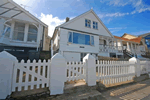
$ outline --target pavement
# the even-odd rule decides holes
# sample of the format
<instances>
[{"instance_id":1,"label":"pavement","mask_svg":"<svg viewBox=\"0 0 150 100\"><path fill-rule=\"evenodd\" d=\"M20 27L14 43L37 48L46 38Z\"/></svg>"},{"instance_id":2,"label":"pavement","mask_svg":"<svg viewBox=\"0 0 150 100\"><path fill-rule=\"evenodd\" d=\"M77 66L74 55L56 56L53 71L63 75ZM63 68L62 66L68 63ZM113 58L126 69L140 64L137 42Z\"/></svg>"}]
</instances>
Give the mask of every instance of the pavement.
<instances>
[{"instance_id":1,"label":"pavement","mask_svg":"<svg viewBox=\"0 0 150 100\"><path fill-rule=\"evenodd\" d=\"M106 91L102 92L101 93L103 97L107 100L150 100L150 79L140 82L136 83L134 83L126 85L119 86L114 88L107 89Z\"/></svg>"}]
</instances>

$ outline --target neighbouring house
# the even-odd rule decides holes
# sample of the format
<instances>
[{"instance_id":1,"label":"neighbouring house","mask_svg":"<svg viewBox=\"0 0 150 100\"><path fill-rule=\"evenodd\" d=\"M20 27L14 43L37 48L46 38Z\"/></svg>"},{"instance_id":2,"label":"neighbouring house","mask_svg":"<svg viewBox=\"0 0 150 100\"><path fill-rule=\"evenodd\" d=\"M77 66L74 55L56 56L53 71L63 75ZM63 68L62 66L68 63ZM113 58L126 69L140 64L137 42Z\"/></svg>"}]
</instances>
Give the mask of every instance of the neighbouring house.
<instances>
[{"instance_id":1,"label":"neighbouring house","mask_svg":"<svg viewBox=\"0 0 150 100\"><path fill-rule=\"evenodd\" d=\"M150 33L146 33L138 36L142 37L144 45L146 46L146 51L149 52L150 50Z\"/></svg>"},{"instance_id":2,"label":"neighbouring house","mask_svg":"<svg viewBox=\"0 0 150 100\"><path fill-rule=\"evenodd\" d=\"M48 26L30 13L20 6L13 1L11 0L1 0L0 3L0 51L6 50L7 51L14 55L18 58L22 59L24 58L28 59L29 54L30 50L33 54L33 52L38 52L43 50L45 51L49 51L50 43L50 38L48 35Z\"/></svg>"},{"instance_id":3,"label":"neighbouring house","mask_svg":"<svg viewBox=\"0 0 150 100\"><path fill-rule=\"evenodd\" d=\"M124 55L128 53L123 51L126 50L125 45L127 48L128 46L127 50L132 51L136 49L134 48L139 48L141 38L133 38L132 40L120 37L114 36L111 33L108 29L103 23L100 19L95 13L92 9L78 16L71 20L67 17L65 23L60 25L55 28L51 41L51 55L53 55L58 52L62 54L66 59L68 61L81 61L84 56L88 53L92 54L97 60L100 57L107 57L124 58ZM132 56L128 55L131 57L136 56L137 52L134 52ZM131 50L129 50L129 47L130 47ZM133 43L133 45L129 45ZM139 51L140 53L141 55L141 51Z\"/></svg>"},{"instance_id":4,"label":"neighbouring house","mask_svg":"<svg viewBox=\"0 0 150 100\"><path fill-rule=\"evenodd\" d=\"M51 47L52 55L58 52L59 52L69 61L81 61L84 56L88 53L91 53L97 60L98 56L113 57L116 55L118 56L116 57L123 57L123 53L122 49L117 49L115 45L113 44L117 42L117 40L111 33L99 18L92 9L85 13L71 20L68 19L70 18L66 18L66 22L63 24L55 28L54 33L51 40Z\"/></svg>"},{"instance_id":5,"label":"neighbouring house","mask_svg":"<svg viewBox=\"0 0 150 100\"><path fill-rule=\"evenodd\" d=\"M114 37L122 42L120 42L121 46L122 47L123 47L124 52L125 50L124 55L127 55L131 57L133 56L137 56L139 58L144 58L140 55L144 55L142 54L145 53L146 50L144 44L143 46L142 37L136 37L129 34L125 34L121 37L115 36Z\"/></svg>"}]
</instances>

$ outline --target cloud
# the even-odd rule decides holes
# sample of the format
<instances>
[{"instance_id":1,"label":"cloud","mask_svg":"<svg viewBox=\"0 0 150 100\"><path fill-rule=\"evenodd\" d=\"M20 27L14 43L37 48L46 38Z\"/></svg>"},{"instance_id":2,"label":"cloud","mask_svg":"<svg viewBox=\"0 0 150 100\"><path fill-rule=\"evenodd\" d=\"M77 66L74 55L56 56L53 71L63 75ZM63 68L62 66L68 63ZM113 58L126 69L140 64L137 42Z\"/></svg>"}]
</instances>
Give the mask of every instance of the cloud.
<instances>
[{"instance_id":1,"label":"cloud","mask_svg":"<svg viewBox=\"0 0 150 100\"><path fill-rule=\"evenodd\" d=\"M108 17L119 17L127 15L129 15L129 13L125 13L115 12L117 13L111 13L101 14L97 15L101 18Z\"/></svg>"},{"instance_id":2,"label":"cloud","mask_svg":"<svg viewBox=\"0 0 150 100\"><path fill-rule=\"evenodd\" d=\"M106 3L108 5L118 6L122 6L123 7L127 5L131 5L134 9L131 13L132 14L139 13L147 11L150 11L150 5L145 4L143 1L144 0L100 0L101 3Z\"/></svg>"},{"instance_id":3,"label":"cloud","mask_svg":"<svg viewBox=\"0 0 150 100\"><path fill-rule=\"evenodd\" d=\"M134 32L130 33L133 35L139 35L147 33L150 33L150 30L146 30L142 31Z\"/></svg>"},{"instance_id":4,"label":"cloud","mask_svg":"<svg viewBox=\"0 0 150 100\"><path fill-rule=\"evenodd\" d=\"M52 37L55 27L65 22L65 19L60 19L57 17L53 17L53 15L52 14L48 14L46 15L42 13L41 12L41 16L39 18L40 20L44 22L44 23L48 25L49 30L48 31L48 35Z\"/></svg>"},{"instance_id":5,"label":"cloud","mask_svg":"<svg viewBox=\"0 0 150 100\"><path fill-rule=\"evenodd\" d=\"M127 28L128 27L116 27L114 28L108 28L111 32L112 33L120 31Z\"/></svg>"}]
</instances>

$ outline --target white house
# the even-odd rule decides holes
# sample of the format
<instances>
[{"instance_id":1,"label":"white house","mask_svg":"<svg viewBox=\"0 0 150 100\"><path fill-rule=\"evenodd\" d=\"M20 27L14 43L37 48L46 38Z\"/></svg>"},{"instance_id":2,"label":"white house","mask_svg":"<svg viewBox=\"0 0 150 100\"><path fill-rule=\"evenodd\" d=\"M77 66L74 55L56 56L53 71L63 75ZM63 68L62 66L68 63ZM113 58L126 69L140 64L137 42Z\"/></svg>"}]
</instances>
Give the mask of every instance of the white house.
<instances>
[{"instance_id":1,"label":"white house","mask_svg":"<svg viewBox=\"0 0 150 100\"><path fill-rule=\"evenodd\" d=\"M5 50L16 56L20 56L20 59L23 59L23 56L26 56L26 59L28 59L27 56L30 50L31 52L31 49L34 53L34 51L38 52L42 50L47 51L49 51L50 43L50 38L48 35L48 26L45 24L40 20L27 11L19 5L14 2L15 1L9 0L0 0L0 52L4 50Z\"/></svg>"},{"instance_id":2,"label":"white house","mask_svg":"<svg viewBox=\"0 0 150 100\"><path fill-rule=\"evenodd\" d=\"M97 56L102 56L113 57L115 53L118 57L122 57L123 55L122 48L118 46L114 46L115 43L118 44L116 39L107 28L95 13L92 9L87 12L71 20L68 19L70 18L66 18L66 22L63 24L55 28L54 34L53 34L51 42L51 50L54 51L54 55L56 52L60 52L68 61L80 61L87 53L91 53L93 55L97 58Z\"/></svg>"},{"instance_id":3,"label":"white house","mask_svg":"<svg viewBox=\"0 0 150 100\"><path fill-rule=\"evenodd\" d=\"M49 43L46 42L46 39L49 38L48 35L48 26L41 21L23 8L11 0L0 0L0 45L2 46L19 47L23 49L23 48L27 49L26 48L34 50L39 50L39 48L42 48L44 51L47 45L49 46Z\"/></svg>"}]
</instances>

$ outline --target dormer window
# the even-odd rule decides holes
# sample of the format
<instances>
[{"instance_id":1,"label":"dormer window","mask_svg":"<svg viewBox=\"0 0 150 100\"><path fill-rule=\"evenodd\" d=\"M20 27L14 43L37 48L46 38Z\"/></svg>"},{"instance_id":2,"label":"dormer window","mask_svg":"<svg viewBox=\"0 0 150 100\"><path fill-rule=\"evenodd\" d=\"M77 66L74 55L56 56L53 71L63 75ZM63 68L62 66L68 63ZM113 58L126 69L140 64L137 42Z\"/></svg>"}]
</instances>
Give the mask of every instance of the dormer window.
<instances>
[{"instance_id":1,"label":"dormer window","mask_svg":"<svg viewBox=\"0 0 150 100\"><path fill-rule=\"evenodd\" d=\"M93 29L98 29L98 22L93 21Z\"/></svg>"},{"instance_id":2,"label":"dormer window","mask_svg":"<svg viewBox=\"0 0 150 100\"><path fill-rule=\"evenodd\" d=\"M91 20L85 19L85 27L91 28Z\"/></svg>"}]
</instances>

